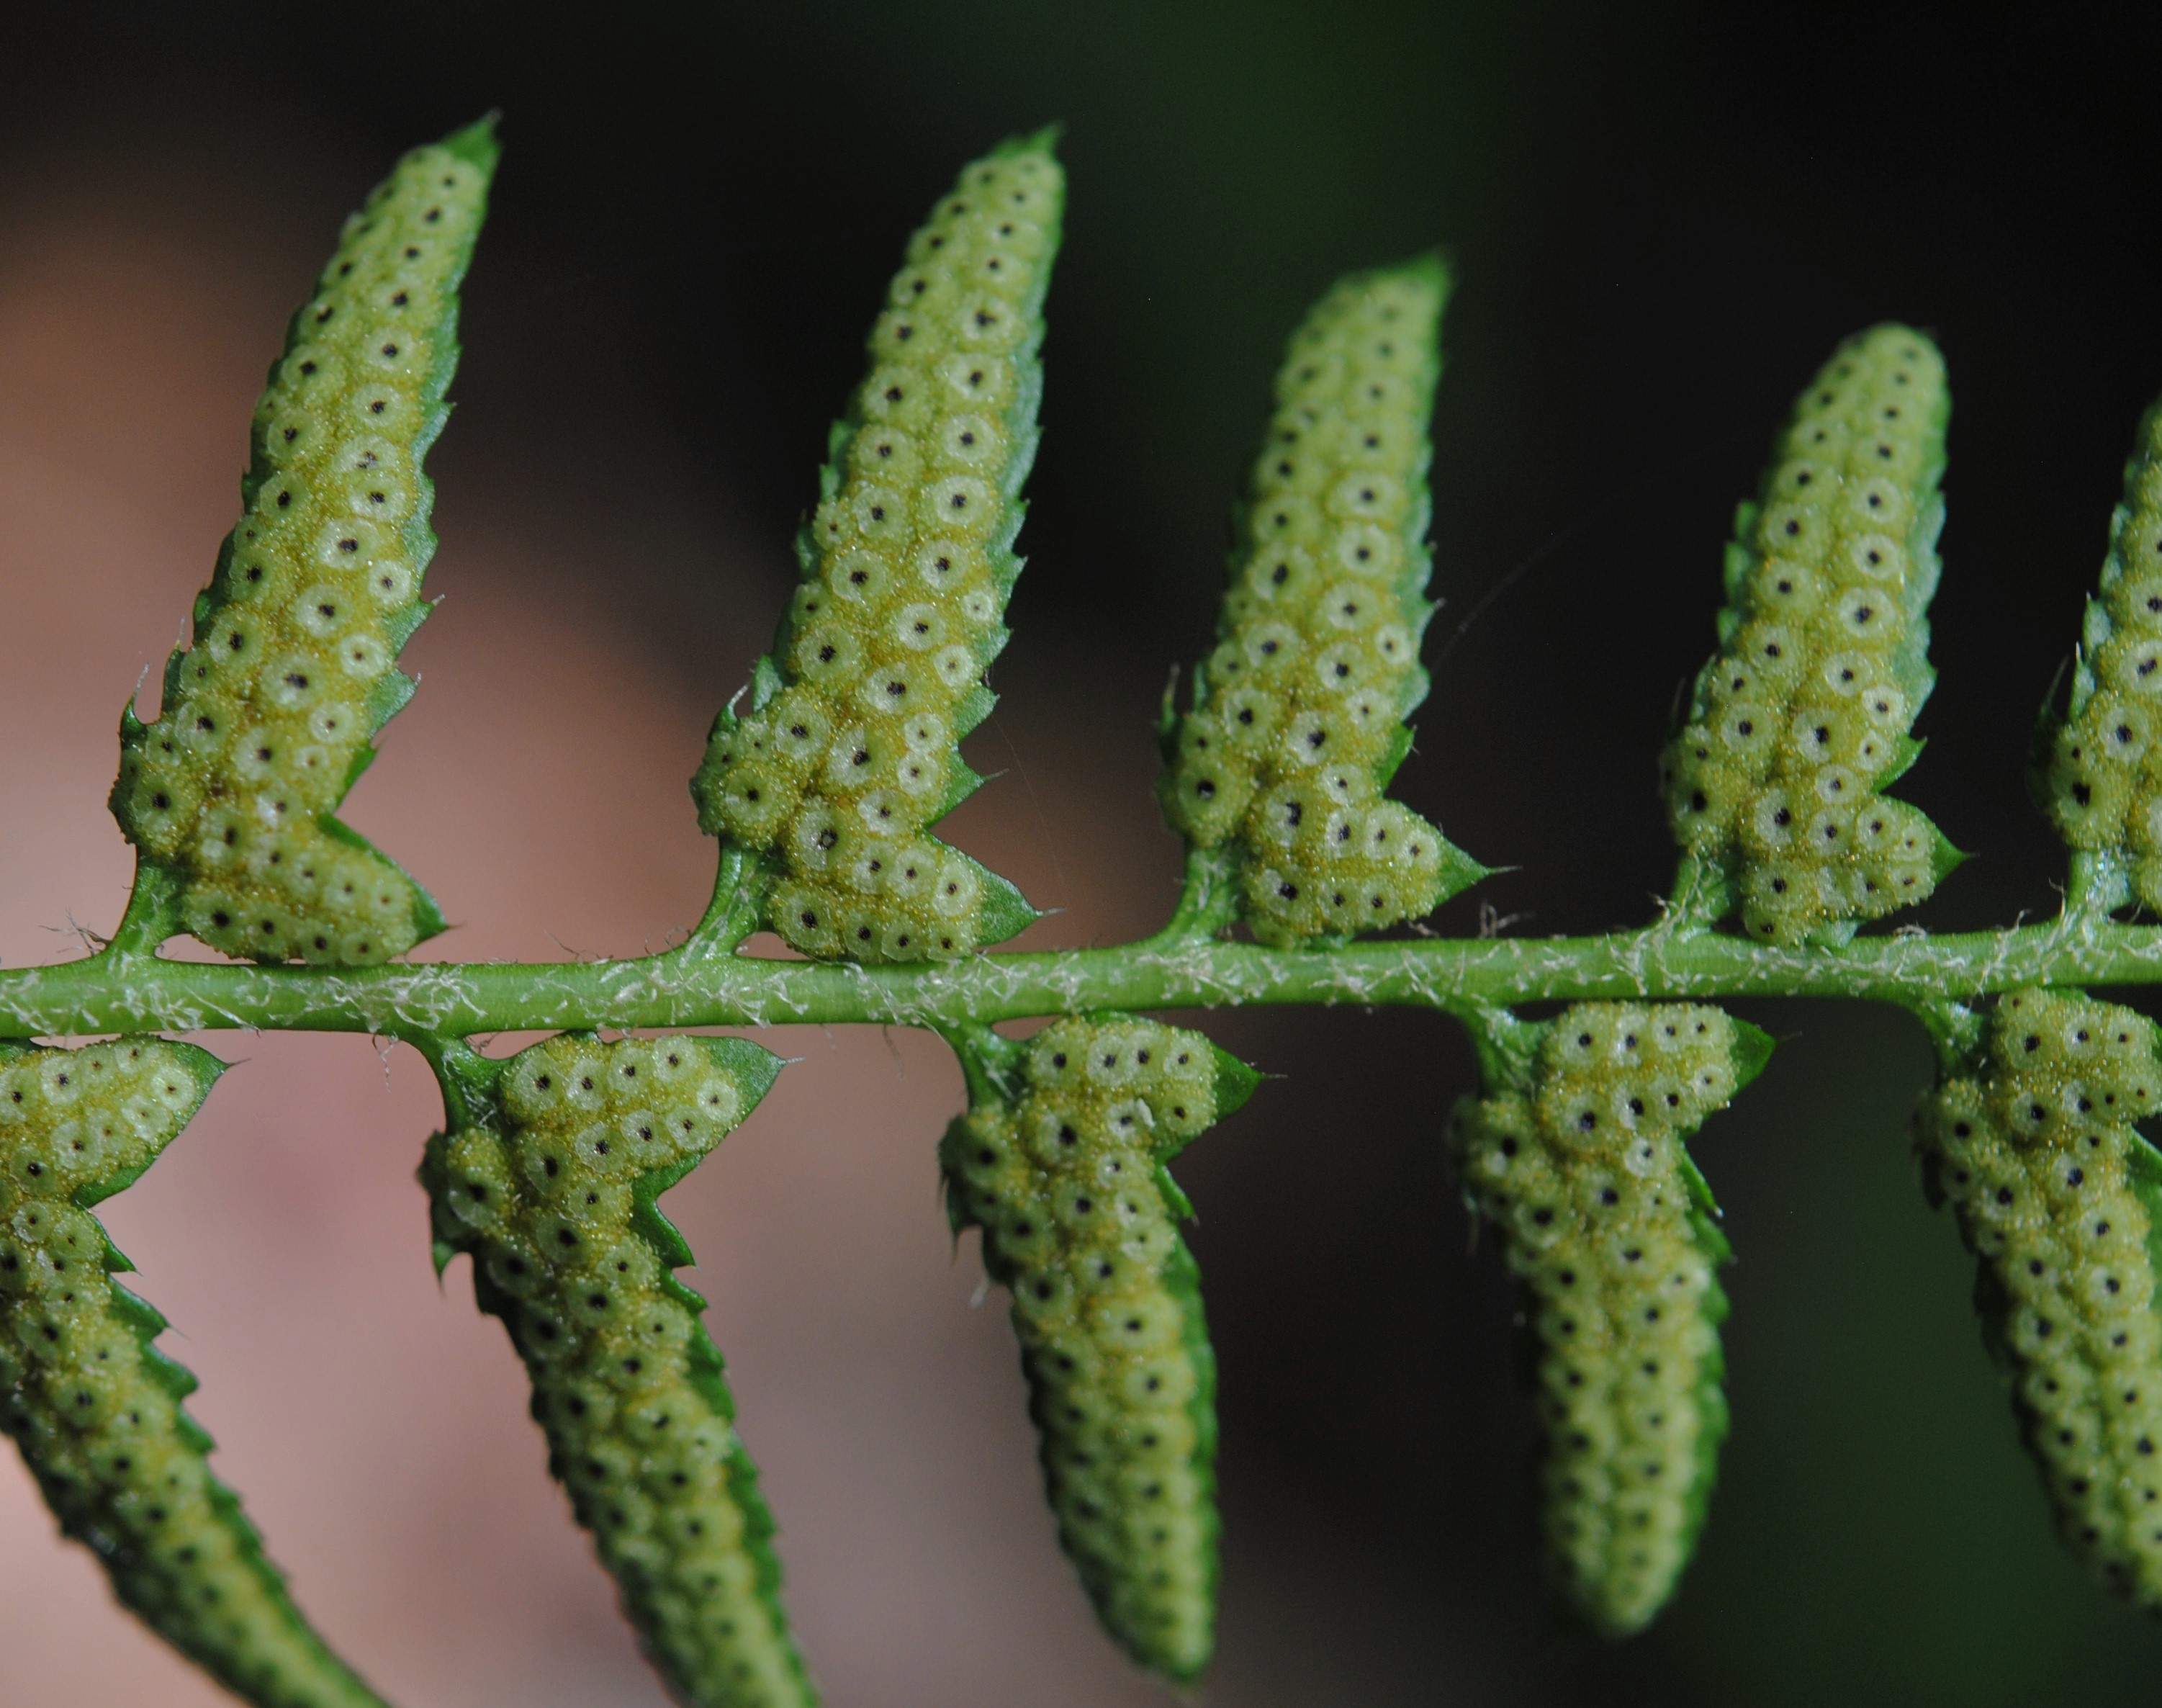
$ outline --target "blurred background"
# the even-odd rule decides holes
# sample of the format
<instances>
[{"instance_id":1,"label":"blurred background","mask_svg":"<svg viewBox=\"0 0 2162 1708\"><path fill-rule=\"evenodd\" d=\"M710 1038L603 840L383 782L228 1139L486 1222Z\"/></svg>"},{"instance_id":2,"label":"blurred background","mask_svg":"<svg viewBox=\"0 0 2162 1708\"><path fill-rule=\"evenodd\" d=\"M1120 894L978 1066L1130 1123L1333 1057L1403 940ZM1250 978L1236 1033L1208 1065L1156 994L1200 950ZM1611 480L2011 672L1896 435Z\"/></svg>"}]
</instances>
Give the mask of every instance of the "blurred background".
<instances>
[{"instance_id":1,"label":"blurred background","mask_svg":"<svg viewBox=\"0 0 2162 1708\"><path fill-rule=\"evenodd\" d=\"M709 718L765 641L792 573L788 543L901 240L964 159L1007 133L1063 119L1071 218L1051 310L1046 427L999 713L970 751L999 780L949 822L951 835L1052 907L1031 945L1115 941L1151 928L1172 899L1176 847L1154 820L1149 721L1169 666L1208 638L1232 488L1255 444L1277 344L1334 274L1444 243L1459 265L1437 426L1435 689L1400 791L1502 875L1449 909L1448 930L1596 931L1643 919L1671 868L1652 770L1674 693L1710 647L1721 543L1787 401L1841 335L1891 316L1936 332L1957 395L1929 756L1902 787L1977 856L1923 917L1951 928L2051 910L2057 861L2020 779L2030 715L2070 650L2137 413L2162 384L2151 51L2072 9L1964 13L1952 29L1896 8L1635 4L909 4L142 8L78 3L10 16L0 81L0 959L61 959L118 917L129 864L103 807L120 703L167 648L230 523L253 395L343 215L404 148L499 107L508 154L467 299L458 416L435 456L441 607L406 654L425 682L347 815L430 885L457 924L428 953L539 958L641 951L695 919L712 870L683 791ZM1699 1561L1652 1634L1611 1648L1563 1630L1544 1600L1529 1510L1530 1412L1512 1382L1511 1298L1444 1178L1439 1131L1470 1063L1452 1028L1411 1012L1226 1015L1210 1029L1279 1079L1183 1161L1223 1375L1224 1631L1213 1705L2146 1701L2162 1641L2061 1556L1966 1306L1971 1266L1914 1183L1904 1119L1930 1068L1919 1029L1893 1013L1799 1002L1748 1010L1784 1041L1772 1071L1697 1146L1740 1251L1727 1341L1735 1431ZM415 1708L659 1704L544 1463L504 1337L473 1313L463 1263L436 1287L414 1167L438 1107L419 1058L364 1039L218 1036L243 1068L110 1221L204 1387L195 1405L305 1604L366 1674ZM800 1633L835 1705L1091 1707L1165 1700L1096 1637L1043 1513L1004 1310L937 1213L932 1142L960 1096L951 1061L919 1036L810 1029L772 1040L803 1065L675 1197L783 1533ZM119 1615L10 1457L0 1461L0 1700L84 1708L222 1700Z\"/></svg>"}]
</instances>

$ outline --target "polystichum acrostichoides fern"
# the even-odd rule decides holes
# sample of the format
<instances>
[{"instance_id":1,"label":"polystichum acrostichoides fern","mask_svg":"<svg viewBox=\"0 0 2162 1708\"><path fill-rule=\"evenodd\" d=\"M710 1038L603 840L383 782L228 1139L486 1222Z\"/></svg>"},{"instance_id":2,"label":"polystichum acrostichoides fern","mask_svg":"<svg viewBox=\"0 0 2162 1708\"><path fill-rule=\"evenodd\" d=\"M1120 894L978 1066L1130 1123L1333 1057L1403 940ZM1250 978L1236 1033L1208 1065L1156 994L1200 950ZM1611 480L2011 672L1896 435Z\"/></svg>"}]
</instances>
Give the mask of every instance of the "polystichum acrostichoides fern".
<instances>
[{"instance_id":1,"label":"polystichum acrostichoides fern","mask_svg":"<svg viewBox=\"0 0 2162 1708\"><path fill-rule=\"evenodd\" d=\"M1175 916L1146 941L1078 950L992 953L1037 917L1017 888L933 833L980 781L958 747L990 711L1043 383L1038 353L1065 189L1049 133L1005 144L967 168L907 247L796 546L802 581L746 689L719 712L691 794L720 855L712 906L682 944L639 960L539 965L401 962L444 922L424 890L332 816L413 686L395 661L428 609L429 447L446 421L459 297L498 154L487 122L408 155L350 222L269 374L235 523L149 723L123 711L112 808L138 858L126 913L97 953L0 979L0 1414L65 1531L95 1552L123 1602L244 1698L286 1708L378 1700L305 1624L180 1402L192 1387L91 1210L146 1170L212 1090L220 1064L164 1034L233 1027L361 1031L412 1043L434 1068L446 1112L421 1162L438 1269L461 1256L525 1361L551 1465L668 1689L703 1708L786 1708L813 1698L783 1610L774 1528L697 1298L674 1277L692 1256L656 1201L755 1110L783 1064L753 1042L686 1030L788 1022L904 1024L937 1032L959 1056L969 1099L937 1149L948 1214L1008 1294L1058 1538L1109 1634L1141 1664L1186 1684L1210 1661L1217 1576L1214 1364L1173 1159L1259 1084L1204 1036L1141 1015L1252 1003L1397 1003L1444 1011L1470 1029L1484 1083L1433 1125L1523 1293L1543 1430L1542 1512L1559 1594L1601 1632L1640 1630L1672 1594L1706 1513L1723 1434L1720 1213L1686 1141L1764 1068L1771 1042L1718 998L1846 995L1906 1008L1936 1040L1940 1076L1914 1122L1926 1181L1977 1256L1982 1323L2071 1545L2120 1595L2162 1611L2162 1158L2136 1131L2162 1099L2156 1026L2081 990L2162 980L2162 412L2143 421L2066 697L2045 709L2032 780L2071 854L2064 909L2051 922L1956 935L1862 931L1930 895L1960 858L1932 823L1886 792L1919 755L1948 399L1944 363L1921 332L1881 325L1845 342L1803 393L1727 547L1717 639L1661 761L1679 862L1671 899L1646 928L1579 939L1361 938L1420 921L1486 870L1387 793L1425 689L1428 431L1449 273L1433 255L1345 277L1293 332L1235 531L1217 641L1162 713L1161 806L1188 853ZM505 1060L471 1042L509 1030L554 1034ZM180 962L158 951L185 932L229 958ZM748 953L770 931L795 957Z\"/></svg>"}]
</instances>

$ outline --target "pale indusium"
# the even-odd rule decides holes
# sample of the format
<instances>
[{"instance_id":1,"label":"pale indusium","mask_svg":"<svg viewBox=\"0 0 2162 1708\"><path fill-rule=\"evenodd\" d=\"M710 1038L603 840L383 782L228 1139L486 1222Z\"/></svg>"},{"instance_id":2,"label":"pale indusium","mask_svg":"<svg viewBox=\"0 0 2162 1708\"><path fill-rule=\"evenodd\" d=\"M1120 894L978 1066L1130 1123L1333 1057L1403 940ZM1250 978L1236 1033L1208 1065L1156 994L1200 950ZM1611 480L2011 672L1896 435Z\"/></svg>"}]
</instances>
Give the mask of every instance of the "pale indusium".
<instances>
[{"instance_id":1,"label":"pale indusium","mask_svg":"<svg viewBox=\"0 0 2162 1708\"><path fill-rule=\"evenodd\" d=\"M302 1626L178 1403L187 1378L150 1347L163 1319L111 1279L125 1265L86 1212L173 1138L216 1073L208 1056L150 1035L222 1027L368 1032L413 1044L436 1069L447 1115L425 1157L438 1262L462 1254L527 1363L553 1464L669 1687L711 1708L808 1702L812 1688L783 1617L770 1520L656 1194L755 1106L778 1063L747 1041L626 1035L728 1025L900 1023L937 1030L962 1058L969 1102L941 1152L951 1210L1013 1300L1058 1533L1114 1639L1173 1679L1200 1673L1215 1628L1214 1371L1169 1157L1253 1085L1200 1036L1136 1012L1266 1003L1403 1003L1453 1014L1473 1035L1485 1083L1450 1130L1465 1189L1497 1227L1544 1336L1547 1530L1564 1595L1603 1631L1639 1629L1681 1579L1726 1422L1716 1336L1724 1239L1684 1140L1763 1063L1762 1038L1712 1005L1734 996L1849 995L1898 1005L1929 1029L1941 1058L1917 1137L1985 1271L1984 1314L2071 1544L2127 1596L2161 1600L2155 1231L2162 1167L2134 1130L2158 1093L2150 1024L2079 989L2162 983L2162 930L2124 910L2161 902L2162 439L2144 423L2066 700L2048 713L2035 784L2071 852L2064 912L2051 922L1956 934L1870 927L1949 875L1951 844L1885 790L1918 755L1950 391L1930 340L1889 324L1842 344L1799 400L1729 551L1718 647L1667 741L1667 808L1684 852L1671 901L1644 930L1549 940L1357 935L1420 917L1482 868L1388 799L1424 689L1428 429L1448 274L1431 259L1351 274L1325 292L1292 339L1243 509L1216 642L1164 718L1163 807L1187 843L1186 881L1172 921L1140 943L992 954L1034 916L1015 889L928 833L977 780L958 745L988 709L1041 401L1043 311L1065 189L1047 133L1006 144L967 168L910 244L829 458L776 650L717 723L693 791L720 859L712 906L686 942L658 955L569 964L389 964L441 924L423 891L331 816L410 684L394 669L431 543L422 457L443 422L457 296L496 156L486 123L407 157L347 228L272 373L235 529L148 724L127 718L112 806L139 856L126 915L97 953L0 975L3 1415L65 1529L99 1551L122 1599L248 1700L295 1708L373 1700ZM473 1043L504 1032L556 1033L506 1063ZM237 958L206 964L158 953L187 931ZM1422 1091L1437 1143L1455 1086Z\"/></svg>"}]
</instances>

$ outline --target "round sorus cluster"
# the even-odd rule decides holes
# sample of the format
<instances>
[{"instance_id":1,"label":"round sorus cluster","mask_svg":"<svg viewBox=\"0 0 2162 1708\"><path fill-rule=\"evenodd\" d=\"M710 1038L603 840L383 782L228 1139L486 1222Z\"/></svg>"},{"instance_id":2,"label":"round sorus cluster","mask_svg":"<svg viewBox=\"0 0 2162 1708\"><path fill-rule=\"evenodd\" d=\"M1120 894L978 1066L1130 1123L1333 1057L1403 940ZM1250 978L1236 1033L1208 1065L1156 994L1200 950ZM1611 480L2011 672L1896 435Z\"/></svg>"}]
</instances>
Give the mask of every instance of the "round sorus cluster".
<instances>
[{"instance_id":1,"label":"round sorus cluster","mask_svg":"<svg viewBox=\"0 0 2162 1708\"><path fill-rule=\"evenodd\" d=\"M180 917L191 933L233 956L349 965L383 961L441 927L433 903L405 874L330 817L373 753L369 738L413 692L394 659L425 614L420 581L434 546L422 458L447 417L445 394L456 362L456 293L480 227L496 145L479 128L408 155L351 221L312 300L297 315L254 421L253 465L242 486L246 513L224 546L213 582L196 604L194 644L168 663L160 718L147 727L123 714L122 765L111 806L130 841L181 877Z\"/></svg>"},{"instance_id":2,"label":"round sorus cluster","mask_svg":"<svg viewBox=\"0 0 2162 1708\"><path fill-rule=\"evenodd\" d=\"M191 1047L138 1037L78 1049L0 1048L0 1428L14 1439L65 1532L96 1553L119 1599L187 1655L250 1700L281 1708L382 1708L378 1698L332 1654L297 1613L232 1495L208 1470L209 1439L181 1408L194 1378L152 1348L164 1319L112 1278L125 1264L87 1207L133 1181L183 1128L222 1069L214 1058Z\"/></svg>"},{"instance_id":3,"label":"round sorus cluster","mask_svg":"<svg viewBox=\"0 0 2162 1708\"><path fill-rule=\"evenodd\" d=\"M1700 1525L1726 1423L1717 1325L1726 1309L1714 1271L1730 1255L1683 1141L1761 1064L1768 1043L1714 1007L1590 1003L1573 1007L1550 1024L1527 1086L1460 1104L1452 1125L1451 1147L1468 1198L1502 1235L1507 1265L1528 1295L1528 1315L1539 1346L1537 1384L1547 1444L1541 1472L1548 1542L1564 1591L1590 1623L1612 1635L1642 1629L1671 1595Z\"/></svg>"},{"instance_id":4,"label":"round sorus cluster","mask_svg":"<svg viewBox=\"0 0 2162 1708\"><path fill-rule=\"evenodd\" d=\"M1427 693L1418 640L1433 608L1422 597L1429 571L1427 428L1439 368L1438 328L1448 279L1436 259L1346 278L1321 300L1294 337L1277 384L1277 411L1251 478L1215 649L1196 674L1195 704L1169 729L1161 795L1169 823L1198 848L1234 847L1243 859L1245 916L1262 941L1279 943L1381 928L1423 915L1480 873L1428 823L1382 794L1410 743L1404 719Z\"/></svg>"},{"instance_id":5,"label":"round sorus cluster","mask_svg":"<svg viewBox=\"0 0 2162 1708\"><path fill-rule=\"evenodd\" d=\"M566 1035L524 1050L503 1067L494 1094L500 1116L433 1137L420 1174L431 1199L440 1261L459 1251L473 1255L477 1301L504 1321L534 1383L533 1409L579 1523L590 1531L650 1658L682 1701L703 1708L802 1708L815 1700L781 1608L770 1519L736 1433L720 1357L700 1324L705 1302L674 1279L672 1270L693 1260L653 1201L733 1130L770 1086L780 1061L744 1040L691 1037L604 1043Z\"/></svg>"},{"instance_id":6,"label":"round sorus cluster","mask_svg":"<svg viewBox=\"0 0 2162 1708\"><path fill-rule=\"evenodd\" d=\"M1976 1296L1991 1314L1986 1329L2013 1370L2016 1405L2069 1544L2109 1586L2152 1611L2162 1611L2162 1327L2151 1241L2162 1203L2162 1160L2133 1127L2162 1108L2162 1074L2153 1022L2128 1009L2094 1002L2077 994L2028 990L2002 998L1990 1022L1986 1050L1968 1072L1945 1078L1919 1110L1916 1131L1934 1194L1949 1200L1985 1274Z\"/></svg>"},{"instance_id":7,"label":"round sorus cluster","mask_svg":"<svg viewBox=\"0 0 2162 1708\"><path fill-rule=\"evenodd\" d=\"M986 1270L1009 1290L1060 1538L1109 1632L1140 1661L1182 1681L1198 1676L1212 1652L1218 1523L1214 1502L1214 1376L1193 1262L1177 1229L1189 1208L1162 1165L1252 1088L1253 1075L1194 1032L1113 1016L1058 1021L1032 1038L1006 1072L1012 1095L983 1097L948 1131L941 1155L955 1225L980 1227Z\"/></svg>"},{"instance_id":8,"label":"round sorus cluster","mask_svg":"<svg viewBox=\"0 0 2162 1708\"><path fill-rule=\"evenodd\" d=\"M1721 650L1698 676L1689 721L1663 756L1663 780L1675 834L1685 849L1725 880L1752 939L1788 946L1825 927L1846 929L1926 897L1955 855L1916 808L1879 796L1920 751L1908 732L1931 687L1924 612L1935 583L1947 394L1942 359L1927 338L1904 326L1886 324L1844 344L1799 400L1757 504L1742 506L1728 556Z\"/></svg>"},{"instance_id":9,"label":"round sorus cluster","mask_svg":"<svg viewBox=\"0 0 2162 1708\"><path fill-rule=\"evenodd\" d=\"M2055 733L2045 777L2047 808L2069 846L2113 857L2123 866L2134 897L2149 909L2162 912L2162 408L2144 416L2126 473L2123 500L2113 516L2111 542L2097 598L2090 603L2068 712Z\"/></svg>"},{"instance_id":10,"label":"round sorus cluster","mask_svg":"<svg viewBox=\"0 0 2162 1708\"><path fill-rule=\"evenodd\" d=\"M958 744L993 704L983 673L1008 638L1000 619L1020 564L1011 548L1024 513L1020 494L1037 447L1042 302L1059 234L1063 179L1046 138L1009 145L970 166L916 235L869 343L872 368L833 439L835 462L824 472L822 500L798 546L805 572L770 660L760 666L748 712L723 711L692 787L704 829L766 856L775 875L765 922L804 954L875 963L954 958L1012 934L1035 917L1010 886L927 833L979 781L960 760Z\"/></svg>"}]
</instances>

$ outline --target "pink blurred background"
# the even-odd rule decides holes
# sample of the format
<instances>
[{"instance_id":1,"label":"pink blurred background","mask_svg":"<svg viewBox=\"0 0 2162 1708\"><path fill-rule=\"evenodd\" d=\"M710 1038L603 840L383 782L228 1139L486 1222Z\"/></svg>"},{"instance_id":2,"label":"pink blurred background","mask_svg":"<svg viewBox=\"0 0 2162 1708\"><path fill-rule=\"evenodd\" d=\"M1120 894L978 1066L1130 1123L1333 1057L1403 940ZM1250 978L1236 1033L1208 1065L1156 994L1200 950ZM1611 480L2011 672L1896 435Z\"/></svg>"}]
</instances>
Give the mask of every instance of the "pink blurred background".
<instances>
[{"instance_id":1,"label":"pink blurred background","mask_svg":"<svg viewBox=\"0 0 2162 1708\"><path fill-rule=\"evenodd\" d=\"M520 1371L499 1325L474 1314L464 1261L436 1285L414 1166L439 1105L418 1057L363 1037L221 1035L200 1040L238 1066L167 1157L107 1212L145 1293L175 1323L164 1345L203 1379L193 1407L306 1609L363 1673L400 1700L485 1708L661 1701L545 1467ZM1099 1639L1052 1538L1000 1297L984 1301L973 1239L954 1251L937 1203L933 1143L961 1093L948 1054L918 1034L786 1029L765 1041L802 1060L746 1127L673 1195L772 1503L781 1518L791 1607L815 1669L836 1703L1107 1705L1159 1697ZM232 515L252 398L339 212L334 199L270 184L250 211L200 191L204 164L76 159L0 207L0 549L12 662L0 681L0 958L14 966L65 958L118 917L131 860L105 809L118 711L132 682L161 660ZM668 445L620 418L606 447L578 441L581 482L620 477L631 522L560 504L546 423L509 426L441 496L431 589L446 599L405 656L424 684L347 815L429 884L457 926L424 953L536 958L640 952L697 918L713 867L684 790L711 714L769 631L786 572L747 557L725 522L671 488ZM1030 941L1073 943L1145 931L1169 898L1176 861L1145 794L1152 755L1138 719L1121 739L1089 739L1086 683L1035 671L979 744L979 766L1014 771L951 821L953 837L1062 913ZM60 1541L13 1453L0 1456L0 1642L7 1702L205 1707L224 1698L113 1608L87 1554ZM1319 1610L1310 1576L1278 1599L1263 1554L1240 1575L1218 1702L1308 1700L1288 1654ZM608 569L627 545L705 583L718 642L700 682L650 660Z\"/></svg>"}]
</instances>

